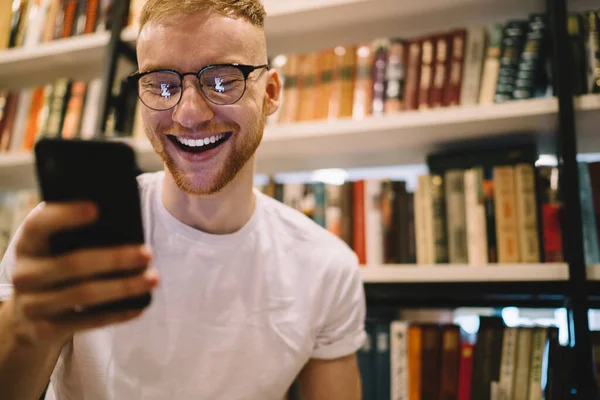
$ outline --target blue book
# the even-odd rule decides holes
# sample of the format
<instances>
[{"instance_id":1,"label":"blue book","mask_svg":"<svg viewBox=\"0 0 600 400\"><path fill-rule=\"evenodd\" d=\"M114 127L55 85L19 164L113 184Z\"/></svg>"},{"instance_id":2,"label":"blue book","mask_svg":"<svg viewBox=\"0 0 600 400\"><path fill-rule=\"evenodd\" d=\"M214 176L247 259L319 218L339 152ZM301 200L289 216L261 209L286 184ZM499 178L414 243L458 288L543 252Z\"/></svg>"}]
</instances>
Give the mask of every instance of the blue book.
<instances>
[{"instance_id":1,"label":"blue book","mask_svg":"<svg viewBox=\"0 0 600 400\"><path fill-rule=\"evenodd\" d=\"M386 320L381 320L375 323L375 351L374 355L375 361L375 380L375 400L390 400L390 386L391 388L390 373L391 366L390 359L390 321Z\"/></svg>"},{"instance_id":2,"label":"blue book","mask_svg":"<svg viewBox=\"0 0 600 400\"><path fill-rule=\"evenodd\" d=\"M361 378L362 394L362 400L374 400L376 399L374 391L374 357L373 359L374 351L374 322L368 319L365 321L365 328L367 336L364 345L357 351L357 360Z\"/></svg>"},{"instance_id":3,"label":"blue book","mask_svg":"<svg viewBox=\"0 0 600 400\"><path fill-rule=\"evenodd\" d=\"M582 217L583 235L585 259L586 266L600 263L600 250L598 244L598 236L596 226L596 220L593 201L590 175L587 163L583 162L578 162L581 210Z\"/></svg>"}]
</instances>

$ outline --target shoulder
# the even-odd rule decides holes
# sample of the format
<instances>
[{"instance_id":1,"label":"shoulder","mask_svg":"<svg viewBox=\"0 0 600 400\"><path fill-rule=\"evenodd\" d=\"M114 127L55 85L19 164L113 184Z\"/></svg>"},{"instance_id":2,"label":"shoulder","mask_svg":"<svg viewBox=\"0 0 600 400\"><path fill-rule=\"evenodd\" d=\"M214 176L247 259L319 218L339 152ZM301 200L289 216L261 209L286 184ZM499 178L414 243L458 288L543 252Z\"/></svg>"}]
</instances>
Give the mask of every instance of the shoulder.
<instances>
[{"instance_id":1,"label":"shoulder","mask_svg":"<svg viewBox=\"0 0 600 400\"><path fill-rule=\"evenodd\" d=\"M137 180L138 186L141 192L151 190L159 184L164 175L164 171L157 171L159 172L147 173L143 173L137 176Z\"/></svg>"},{"instance_id":2,"label":"shoulder","mask_svg":"<svg viewBox=\"0 0 600 400\"><path fill-rule=\"evenodd\" d=\"M264 221L272 235L276 235L275 240L280 243L286 243L290 254L294 254L298 258L305 261L312 261L312 265L317 265L335 270L329 272L343 273L353 271L358 264L358 260L352 249L342 240L316 223L306 215L256 190L257 201L261 203L264 214Z\"/></svg>"}]
</instances>

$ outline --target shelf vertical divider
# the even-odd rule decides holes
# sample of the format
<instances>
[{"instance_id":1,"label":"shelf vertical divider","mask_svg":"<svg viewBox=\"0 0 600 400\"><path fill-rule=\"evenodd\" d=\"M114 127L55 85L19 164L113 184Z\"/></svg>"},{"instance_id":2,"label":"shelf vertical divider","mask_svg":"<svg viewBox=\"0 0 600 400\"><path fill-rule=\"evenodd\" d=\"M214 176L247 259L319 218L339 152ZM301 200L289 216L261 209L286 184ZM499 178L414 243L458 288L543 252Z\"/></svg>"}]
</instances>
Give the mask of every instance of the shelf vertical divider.
<instances>
[{"instance_id":1,"label":"shelf vertical divider","mask_svg":"<svg viewBox=\"0 0 600 400\"><path fill-rule=\"evenodd\" d=\"M121 38L121 34L127 23L130 6L130 0L120 0L114 2L114 7L112 11L111 24L111 36L106 50L103 70L103 75L102 88L99 101L101 108L94 132L95 136L101 139L105 137L107 119L114 102L113 91L113 84L115 79L118 59L123 51L123 44Z\"/></svg>"},{"instance_id":2,"label":"shelf vertical divider","mask_svg":"<svg viewBox=\"0 0 600 400\"><path fill-rule=\"evenodd\" d=\"M580 194L579 176L577 160L577 138L572 83L574 68L567 29L568 12L566 0L545 0L549 19L552 45L552 60L555 94L558 99L558 131L556 137L556 148L559 167L559 195L564 205L563 232L564 253L569 267L568 300L568 313L570 364L570 388L576 399L587 400L598 399L598 393L592 349L588 316L589 304L583 241L583 227Z\"/></svg>"}]
</instances>

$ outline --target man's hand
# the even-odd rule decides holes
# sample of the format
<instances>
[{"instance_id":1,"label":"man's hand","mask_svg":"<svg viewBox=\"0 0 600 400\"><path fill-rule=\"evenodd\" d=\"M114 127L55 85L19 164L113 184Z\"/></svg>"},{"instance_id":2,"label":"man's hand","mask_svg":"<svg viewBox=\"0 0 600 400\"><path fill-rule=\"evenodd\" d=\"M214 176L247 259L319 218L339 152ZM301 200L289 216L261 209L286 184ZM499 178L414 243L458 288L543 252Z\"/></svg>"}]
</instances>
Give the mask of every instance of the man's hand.
<instances>
[{"instance_id":1,"label":"man's hand","mask_svg":"<svg viewBox=\"0 0 600 400\"><path fill-rule=\"evenodd\" d=\"M332 360L321 360L313 359L308 362L301 372L298 378L301 396L301 400L359 400L362 398L361 393L361 381L356 356L352 355Z\"/></svg>"},{"instance_id":2,"label":"man's hand","mask_svg":"<svg viewBox=\"0 0 600 400\"><path fill-rule=\"evenodd\" d=\"M54 232L86 225L95 220L97 212L92 203L64 203L60 204L47 204L24 223L21 237L16 245L16 264L13 276L14 296L4 305L12 307L15 340L35 346L42 345L61 346L76 332L130 320L140 315L142 311L131 311L87 314L79 311L85 307L141 295L150 292L158 283L158 273L147 268L151 258L149 251L142 245L97 249L83 249L52 257L49 252L49 238ZM93 279L94 276L115 273L131 273L140 270L144 271L125 278Z\"/></svg>"}]
</instances>

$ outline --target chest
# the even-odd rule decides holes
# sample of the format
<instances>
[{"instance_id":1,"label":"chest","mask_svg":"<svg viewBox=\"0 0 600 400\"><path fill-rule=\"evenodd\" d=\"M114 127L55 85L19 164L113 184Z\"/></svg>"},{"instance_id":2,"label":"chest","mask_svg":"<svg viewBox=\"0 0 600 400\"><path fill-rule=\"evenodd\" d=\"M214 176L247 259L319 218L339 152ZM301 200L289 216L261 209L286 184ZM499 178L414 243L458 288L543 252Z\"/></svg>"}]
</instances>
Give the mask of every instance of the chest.
<instances>
[{"instance_id":1,"label":"chest","mask_svg":"<svg viewBox=\"0 0 600 400\"><path fill-rule=\"evenodd\" d=\"M132 322L77 337L74 341L74 355L87 364L88 368L81 368L84 380L95 380L100 383L99 391L112 390L120 396L106 398L138 398L141 390L145 399L163 399L176 393L175 398L214 399L280 399L309 357L314 345L314 323L308 310L313 309L300 297L292 274L277 263L275 254L259 252L251 248L241 249L234 253L218 254L216 249L177 250L176 245L167 253L155 248L153 266L159 270L162 281L153 294L151 306L140 318Z\"/></svg>"}]
</instances>

